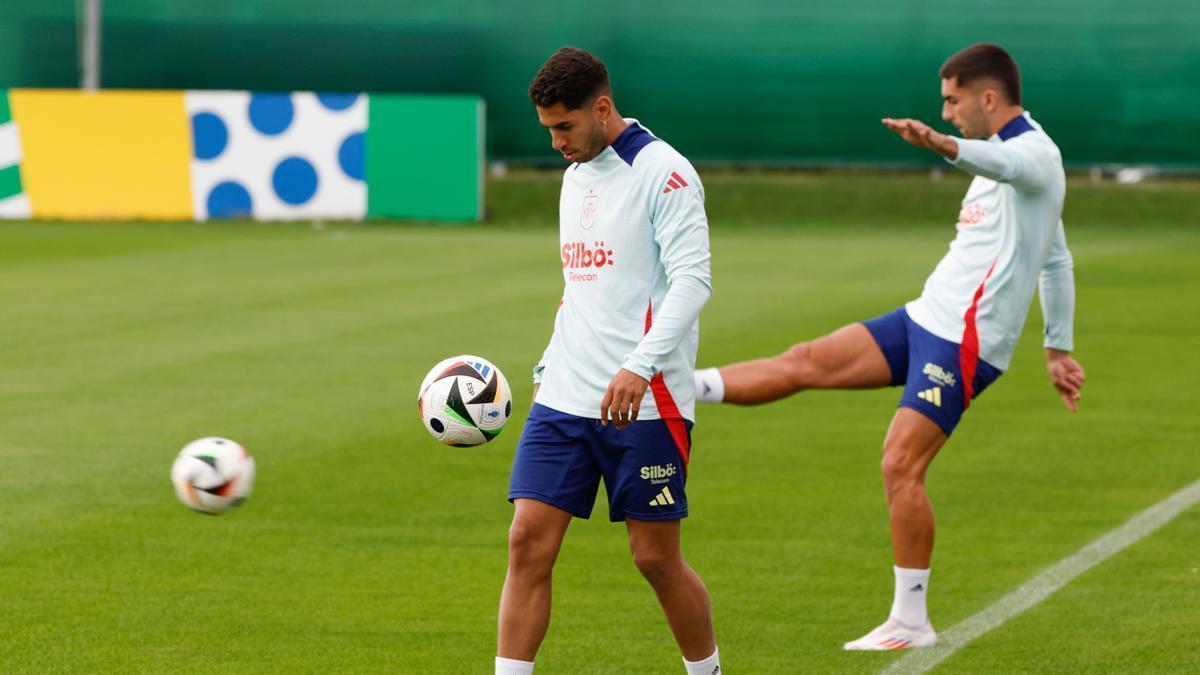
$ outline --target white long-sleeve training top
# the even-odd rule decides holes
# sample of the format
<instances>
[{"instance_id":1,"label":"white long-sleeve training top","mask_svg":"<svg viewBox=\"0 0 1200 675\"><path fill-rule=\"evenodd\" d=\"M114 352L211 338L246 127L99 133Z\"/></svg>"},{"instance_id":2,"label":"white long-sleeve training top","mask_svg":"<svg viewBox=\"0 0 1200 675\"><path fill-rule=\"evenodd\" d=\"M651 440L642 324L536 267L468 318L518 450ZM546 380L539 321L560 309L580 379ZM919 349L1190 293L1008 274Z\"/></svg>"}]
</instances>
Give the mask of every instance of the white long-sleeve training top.
<instances>
[{"instance_id":1,"label":"white long-sleeve training top","mask_svg":"<svg viewBox=\"0 0 1200 675\"><path fill-rule=\"evenodd\" d=\"M609 383L622 367L652 382L641 404L639 419L679 418L694 420L694 370L699 336L698 317L711 292L710 253L703 187L693 167L682 155L629 118L629 127L608 147L588 163L574 164L565 171L560 200L560 257L565 288L548 347L534 371L534 381L541 385L535 401L563 413L599 419L600 405Z\"/></svg>"},{"instance_id":2,"label":"white long-sleeve training top","mask_svg":"<svg viewBox=\"0 0 1200 675\"><path fill-rule=\"evenodd\" d=\"M1027 113L1015 118L987 141L958 139L958 157L948 162L975 176L961 205L956 235L947 252L927 280L921 296L905 305L912 320L937 336L971 347L976 344L979 358L1002 371L1007 369L1030 308L1035 287L1040 286L1045 325L1044 346L1069 352L1073 347L1074 284L1073 265L1061 218L1065 192L1065 177L1059 148Z\"/></svg>"}]
</instances>

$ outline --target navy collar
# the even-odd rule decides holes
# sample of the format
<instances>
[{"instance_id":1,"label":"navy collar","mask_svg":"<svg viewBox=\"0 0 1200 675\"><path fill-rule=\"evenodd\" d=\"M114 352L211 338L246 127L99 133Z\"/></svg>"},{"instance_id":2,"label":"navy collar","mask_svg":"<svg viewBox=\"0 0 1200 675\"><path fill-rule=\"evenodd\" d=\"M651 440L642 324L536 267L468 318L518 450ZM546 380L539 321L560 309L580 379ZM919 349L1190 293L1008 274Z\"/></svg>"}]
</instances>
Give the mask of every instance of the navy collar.
<instances>
[{"instance_id":1,"label":"navy collar","mask_svg":"<svg viewBox=\"0 0 1200 675\"><path fill-rule=\"evenodd\" d=\"M645 146L658 139L643 128L635 121L629 124L610 145L617 155L631 167L635 158Z\"/></svg>"},{"instance_id":2,"label":"navy collar","mask_svg":"<svg viewBox=\"0 0 1200 675\"><path fill-rule=\"evenodd\" d=\"M1029 131L1036 131L1024 114L1020 114L1004 125L997 133L1002 141L1007 141Z\"/></svg>"}]
</instances>

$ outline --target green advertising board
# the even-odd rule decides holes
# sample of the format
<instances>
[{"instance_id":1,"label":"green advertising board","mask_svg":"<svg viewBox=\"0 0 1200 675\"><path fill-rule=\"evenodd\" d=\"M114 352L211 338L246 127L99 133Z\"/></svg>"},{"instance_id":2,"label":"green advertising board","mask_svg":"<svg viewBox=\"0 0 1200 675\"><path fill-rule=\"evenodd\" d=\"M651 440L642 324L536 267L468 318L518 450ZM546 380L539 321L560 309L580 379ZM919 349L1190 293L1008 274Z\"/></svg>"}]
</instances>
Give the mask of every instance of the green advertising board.
<instances>
[{"instance_id":1,"label":"green advertising board","mask_svg":"<svg viewBox=\"0 0 1200 675\"><path fill-rule=\"evenodd\" d=\"M370 188L368 192L368 216L393 216L402 212L406 217L460 220L475 220L483 218L484 103L476 97L438 97L371 95L366 165Z\"/></svg>"}]
</instances>

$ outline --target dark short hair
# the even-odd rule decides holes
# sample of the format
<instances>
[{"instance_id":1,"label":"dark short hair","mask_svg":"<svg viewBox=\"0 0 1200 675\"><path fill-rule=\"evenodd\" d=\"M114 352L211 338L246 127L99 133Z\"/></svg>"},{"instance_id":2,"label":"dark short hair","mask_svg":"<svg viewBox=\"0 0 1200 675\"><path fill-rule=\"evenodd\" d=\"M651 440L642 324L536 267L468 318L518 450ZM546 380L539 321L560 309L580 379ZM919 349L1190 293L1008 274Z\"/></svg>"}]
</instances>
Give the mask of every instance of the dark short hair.
<instances>
[{"instance_id":1,"label":"dark short hair","mask_svg":"<svg viewBox=\"0 0 1200 675\"><path fill-rule=\"evenodd\" d=\"M576 110L599 94L610 92L610 85L606 67L600 60L585 50L573 47L562 47L546 61L530 84L529 95L534 104L541 107L550 107L561 102L569 110Z\"/></svg>"},{"instance_id":2,"label":"dark short hair","mask_svg":"<svg viewBox=\"0 0 1200 675\"><path fill-rule=\"evenodd\" d=\"M1020 73L1016 63L1008 52L998 45L987 43L978 43L970 46L949 57L940 68L939 74L942 79L957 78L958 86L966 86L981 79L992 78L1000 82L1005 96L1011 104L1020 105L1021 99Z\"/></svg>"}]
</instances>

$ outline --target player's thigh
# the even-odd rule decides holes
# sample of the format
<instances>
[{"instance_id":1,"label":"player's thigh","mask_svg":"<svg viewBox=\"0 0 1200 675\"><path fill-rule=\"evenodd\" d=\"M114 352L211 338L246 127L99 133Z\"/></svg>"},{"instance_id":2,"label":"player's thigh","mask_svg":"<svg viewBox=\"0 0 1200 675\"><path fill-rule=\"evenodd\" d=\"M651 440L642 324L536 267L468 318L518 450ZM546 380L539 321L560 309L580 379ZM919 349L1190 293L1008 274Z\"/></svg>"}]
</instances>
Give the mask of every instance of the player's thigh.
<instances>
[{"instance_id":1,"label":"player's thigh","mask_svg":"<svg viewBox=\"0 0 1200 675\"><path fill-rule=\"evenodd\" d=\"M556 555L572 518L571 513L555 506L530 498L514 498L515 511L509 535L510 548L525 549L535 553L547 556Z\"/></svg>"},{"instance_id":2,"label":"player's thigh","mask_svg":"<svg viewBox=\"0 0 1200 675\"><path fill-rule=\"evenodd\" d=\"M908 478L919 479L923 477L927 468L949 437L941 426L927 415L913 408L901 406L897 410L888 429L883 448L882 468L885 475L892 478Z\"/></svg>"},{"instance_id":3,"label":"player's thigh","mask_svg":"<svg viewBox=\"0 0 1200 675\"><path fill-rule=\"evenodd\" d=\"M879 388L891 385L893 380L890 367L874 337L862 323L853 323L845 326L823 337L793 346L785 356L799 368L804 388Z\"/></svg>"}]
</instances>

